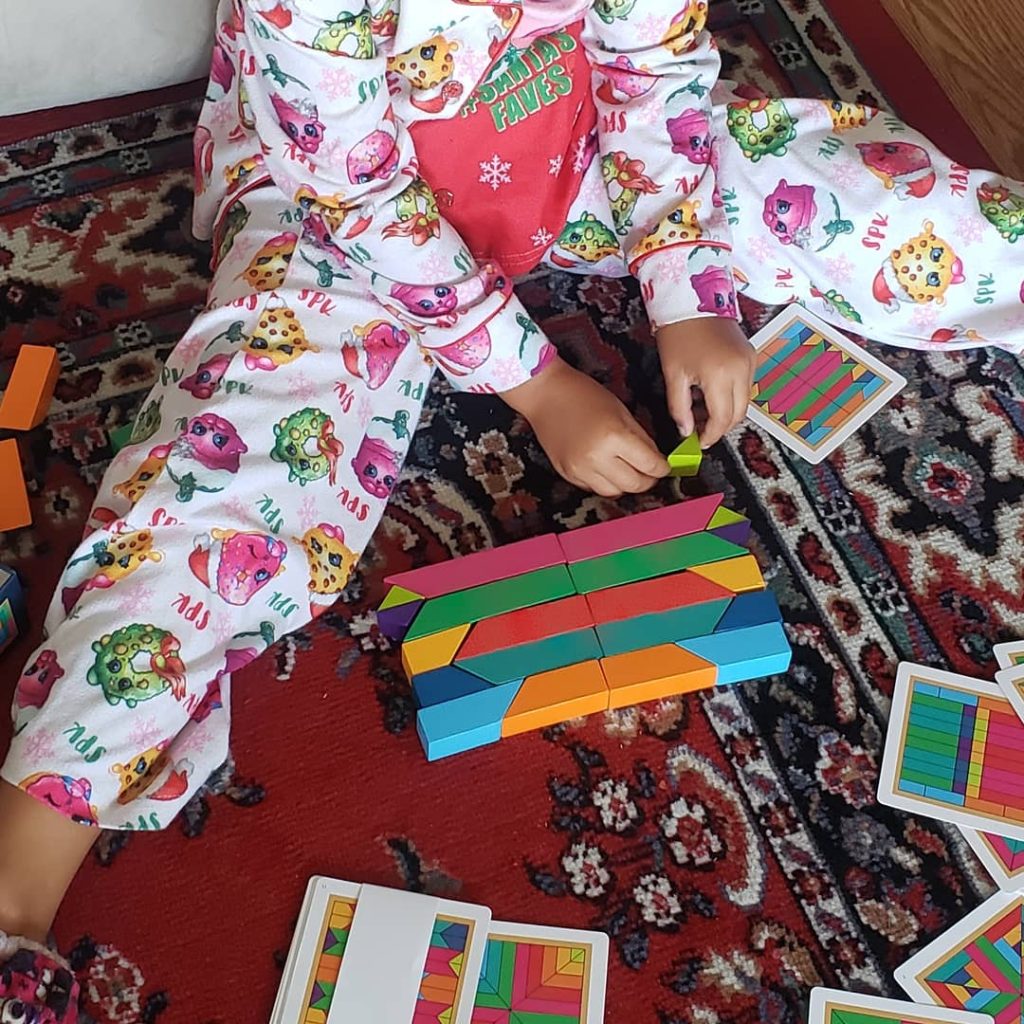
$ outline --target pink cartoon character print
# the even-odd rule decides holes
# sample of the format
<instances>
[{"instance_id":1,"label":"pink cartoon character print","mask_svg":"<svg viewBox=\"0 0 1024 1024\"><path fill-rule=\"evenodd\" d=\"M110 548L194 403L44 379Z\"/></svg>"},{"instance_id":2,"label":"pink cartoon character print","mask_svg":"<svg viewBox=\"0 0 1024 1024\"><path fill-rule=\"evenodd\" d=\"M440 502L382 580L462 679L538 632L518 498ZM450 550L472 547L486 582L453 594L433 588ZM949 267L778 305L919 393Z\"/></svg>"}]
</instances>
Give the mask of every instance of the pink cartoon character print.
<instances>
[{"instance_id":1,"label":"pink cartoon character print","mask_svg":"<svg viewBox=\"0 0 1024 1024\"><path fill-rule=\"evenodd\" d=\"M239 469L241 456L249 450L231 423L218 415L209 412L190 418L183 432L170 448L166 464L166 471L178 486L177 500L183 502L191 501L196 492L215 493L225 489Z\"/></svg>"},{"instance_id":2,"label":"pink cartoon character print","mask_svg":"<svg viewBox=\"0 0 1024 1024\"><path fill-rule=\"evenodd\" d=\"M377 129L356 143L350 151L346 162L348 175L352 184L364 184L376 179L387 180L393 176L398 167L399 155L394 131ZM393 124L394 116L392 112L388 118Z\"/></svg>"},{"instance_id":3,"label":"pink cartoon character print","mask_svg":"<svg viewBox=\"0 0 1024 1024\"><path fill-rule=\"evenodd\" d=\"M91 805L92 789L90 781L84 778L78 779L53 773L36 773L23 780L19 786L26 793L59 813L73 822L94 827L98 826L98 815L95 807Z\"/></svg>"},{"instance_id":4,"label":"pink cartoon character print","mask_svg":"<svg viewBox=\"0 0 1024 1024\"><path fill-rule=\"evenodd\" d=\"M693 108L684 111L677 116L667 120L666 124L672 143L672 151L686 157L692 164L706 166L712 164L713 154L711 127L707 116L700 110Z\"/></svg>"},{"instance_id":5,"label":"pink cartoon character print","mask_svg":"<svg viewBox=\"0 0 1024 1024\"><path fill-rule=\"evenodd\" d=\"M308 154L317 154L323 141L326 127L319 119L318 109L315 103L307 98L297 101L289 102L274 92L271 96L271 102L282 129L299 149Z\"/></svg>"},{"instance_id":6,"label":"pink cartoon character print","mask_svg":"<svg viewBox=\"0 0 1024 1024\"><path fill-rule=\"evenodd\" d=\"M700 301L697 307L699 311L725 317L736 318L738 314L736 303L735 287L732 275L726 266L709 266L699 273L691 276L690 281Z\"/></svg>"},{"instance_id":7,"label":"pink cartoon character print","mask_svg":"<svg viewBox=\"0 0 1024 1024\"><path fill-rule=\"evenodd\" d=\"M182 380L179 384L179 388L188 391L196 398L203 400L209 400L217 390L231 362L232 356L226 353L220 353L201 363L195 372Z\"/></svg>"},{"instance_id":8,"label":"pink cartoon character print","mask_svg":"<svg viewBox=\"0 0 1024 1024\"><path fill-rule=\"evenodd\" d=\"M352 466L364 491L377 498L385 499L389 496L397 481L400 469L399 462L399 455L382 439L364 436L359 449L352 462Z\"/></svg>"},{"instance_id":9,"label":"pink cartoon character print","mask_svg":"<svg viewBox=\"0 0 1024 1024\"><path fill-rule=\"evenodd\" d=\"M839 235L852 233L854 228L853 222L842 218L838 201L834 194L827 192L828 200L824 209L818 207L819 192L811 185L792 185L782 178L775 190L766 198L763 213L763 220L776 239L784 245L793 245L799 248L821 251L829 247Z\"/></svg>"},{"instance_id":10,"label":"pink cartoon character print","mask_svg":"<svg viewBox=\"0 0 1024 1024\"><path fill-rule=\"evenodd\" d=\"M492 339L487 327L483 325L461 339L438 348L427 349L434 362L455 376L462 376L482 366L490 356L492 349Z\"/></svg>"},{"instance_id":11,"label":"pink cartoon character print","mask_svg":"<svg viewBox=\"0 0 1024 1024\"><path fill-rule=\"evenodd\" d=\"M602 80L596 94L599 99L611 105L621 105L647 94L657 82L656 76L652 75L646 66L636 67L626 55L618 55L613 63L600 65L595 69Z\"/></svg>"},{"instance_id":12,"label":"pink cartoon character print","mask_svg":"<svg viewBox=\"0 0 1024 1024\"><path fill-rule=\"evenodd\" d=\"M453 326L457 319L456 310L458 304L458 294L454 287L447 285L429 285L395 284L390 291L390 296L398 301L410 313L420 318L436 321L443 326Z\"/></svg>"},{"instance_id":13,"label":"pink cartoon character print","mask_svg":"<svg viewBox=\"0 0 1024 1024\"><path fill-rule=\"evenodd\" d=\"M342 354L345 367L352 375L364 380L371 390L377 390L386 383L402 353L411 340L408 332L385 320L376 320L364 325L353 328L351 340L343 343Z\"/></svg>"},{"instance_id":14,"label":"pink cartoon character print","mask_svg":"<svg viewBox=\"0 0 1024 1024\"><path fill-rule=\"evenodd\" d=\"M66 673L59 663L57 653L52 650L42 650L22 673L15 691L14 704L15 721L14 726L15 735L19 734L45 704L55 685Z\"/></svg>"},{"instance_id":15,"label":"pink cartoon character print","mask_svg":"<svg viewBox=\"0 0 1024 1024\"><path fill-rule=\"evenodd\" d=\"M864 163L873 174L880 179L886 189L894 192L897 198L904 201L916 198L925 198L934 190L937 179L929 154L923 147L907 142L877 142L859 143L856 147Z\"/></svg>"},{"instance_id":16,"label":"pink cartoon character print","mask_svg":"<svg viewBox=\"0 0 1024 1024\"><path fill-rule=\"evenodd\" d=\"M194 548L189 557L189 567L196 578L230 605L244 606L283 569L287 548L284 543L264 533L213 529L208 533L197 536L194 541Z\"/></svg>"}]
</instances>

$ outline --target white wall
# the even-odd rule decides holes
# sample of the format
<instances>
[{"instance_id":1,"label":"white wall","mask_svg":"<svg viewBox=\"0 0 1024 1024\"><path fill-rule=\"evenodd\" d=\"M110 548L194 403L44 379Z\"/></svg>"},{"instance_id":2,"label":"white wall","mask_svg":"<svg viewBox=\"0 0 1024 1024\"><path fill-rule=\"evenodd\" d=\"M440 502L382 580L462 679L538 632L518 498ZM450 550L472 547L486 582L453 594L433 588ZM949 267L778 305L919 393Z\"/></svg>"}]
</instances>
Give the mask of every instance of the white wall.
<instances>
[{"instance_id":1,"label":"white wall","mask_svg":"<svg viewBox=\"0 0 1024 1024\"><path fill-rule=\"evenodd\" d=\"M208 70L216 0L0 0L0 116L122 95L205 77Z\"/></svg>"}]
</instances>

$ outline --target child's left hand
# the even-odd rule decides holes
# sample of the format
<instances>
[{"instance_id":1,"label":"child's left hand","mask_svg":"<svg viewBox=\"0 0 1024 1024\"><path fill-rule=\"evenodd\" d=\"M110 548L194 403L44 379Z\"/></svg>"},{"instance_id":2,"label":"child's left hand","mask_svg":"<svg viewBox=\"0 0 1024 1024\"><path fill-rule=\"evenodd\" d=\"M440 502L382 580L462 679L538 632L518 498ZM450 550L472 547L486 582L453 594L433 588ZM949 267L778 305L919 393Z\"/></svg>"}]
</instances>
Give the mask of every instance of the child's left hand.
<instances>
[{"instance_id":1,"label":"child's left hand","mask_svg":"<svg viewBox=\"0 0 1024 1024\"><path fill-rule=\"evenodd\" d=\"M709 418L700 435L701 448L708 449L745 418L751 393L756 363L755 352L737 322L731 319L716 317L701 317L669 325L657 331L657 340L670 411L684 438L695 431L692 395L692 387L699 386L703 392Z\"/></svg>"}]
</instances>

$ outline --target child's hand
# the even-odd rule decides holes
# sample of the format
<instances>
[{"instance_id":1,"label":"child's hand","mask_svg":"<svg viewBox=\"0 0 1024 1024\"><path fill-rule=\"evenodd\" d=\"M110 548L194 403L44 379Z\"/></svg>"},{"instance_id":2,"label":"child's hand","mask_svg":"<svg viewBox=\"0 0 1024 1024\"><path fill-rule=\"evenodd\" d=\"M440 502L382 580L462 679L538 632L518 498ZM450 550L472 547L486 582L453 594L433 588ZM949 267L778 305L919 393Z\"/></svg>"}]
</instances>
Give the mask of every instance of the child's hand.
<instances>
[{"instance_id":1,"label":"child's hand","mask_svg":"<svg viewBox=\"0 0 1024 1024\"><path fill-rule=\"evenodd\" d=\"M667 391L669 410L684 437L693 433L695 426L692 404L692 387L696 385L702 389L709 416L700 436L701 447L706 449L718 441L745 417L751 393L756 362L755 352L735 320L716 317L702 317L666 326L657 332L657 341Z\"/></svg>"},{"instance_id":2,"label":"child's hand","mask_svg":"<svg viewBox=\"0 0 1024 1024\"><path fill-rule=\"evenodd\" d=\"M526 417L558 473L572 484L607 497L617 497L626 492L637 493L646 491L669 472L668 462L623 405L608 391L589 377L557 359L535 378L501 396L514 409Z\"/></svg>"}]
</instances>

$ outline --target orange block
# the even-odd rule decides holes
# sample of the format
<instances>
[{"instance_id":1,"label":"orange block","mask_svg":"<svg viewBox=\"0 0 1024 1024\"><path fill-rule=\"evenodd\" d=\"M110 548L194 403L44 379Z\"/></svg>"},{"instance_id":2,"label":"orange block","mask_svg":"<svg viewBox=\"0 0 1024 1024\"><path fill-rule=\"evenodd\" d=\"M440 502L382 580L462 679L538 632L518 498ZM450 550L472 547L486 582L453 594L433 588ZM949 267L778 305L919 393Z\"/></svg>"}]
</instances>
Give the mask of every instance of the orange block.
<instances>
[{"instance_id":1,"label":"orange block","mask_svg":"<svg viewBox=\"0 0 1024 1024\"><path fill-rule=\"evenodd\" d=\"M0 404L0 428L12 430L29 430L39 425L47 415L60 369L56 349L32 345L21 345L15 364Z\"/></svg>"},{"instance_id":2,"label":"orange block","mask_svg":"<svg viewBox=\"0 0 1024 1024\"><path fill-rule=\"evenodd\" d=\"M571 718L580 717L608 709L609 692L599 662L592 660L527 677L502 722L502 736L507 737L557 724Z\"/></svg>"},{"instance_id":3,"label":"orange block","mask_svg":"<svg viewBox=\"0 0 1024 1024\"><path fill-rule=\"evenodd\" d=\"M21 528L31 524L32 518L17 443L14 439L0 441L0 532Z\"/></svg>"},{"instance_id":4,"label":"orange block","mask_svg":"<svg viewBox=\"0 0 1024 1024\"><path fill-rule=\"evenodd\" d=\"M732 590L691 571L678 573L591 592L585 595L596 624L610 623L647 614L677 609L733 596Z\"/></svg>"},{"instance_id":5,"label":"orange block","mask_svg":"<svg viewBox=\"0 0 1024 1024\"><path fill-rule=\"evenodd\" d=\"M693 567L690 571L708 580L724 587L736 594L765 589L765 583L755 556L749 554L719 562Z\"/></svg>"},{"instance_id":6,"label":"orange block","mask_svg":"<svg viewBox=\"0 0 1024 1024\"><path fill-rule=\"evenodd\" d=\"M610 691L609 707L613 709L715 686L717 679L717 667L673 644L663 644L602 659L600 664Z\"/></svg>"}]
</instances>

